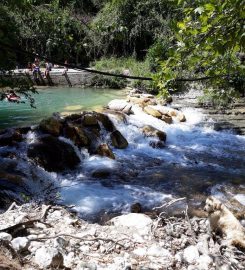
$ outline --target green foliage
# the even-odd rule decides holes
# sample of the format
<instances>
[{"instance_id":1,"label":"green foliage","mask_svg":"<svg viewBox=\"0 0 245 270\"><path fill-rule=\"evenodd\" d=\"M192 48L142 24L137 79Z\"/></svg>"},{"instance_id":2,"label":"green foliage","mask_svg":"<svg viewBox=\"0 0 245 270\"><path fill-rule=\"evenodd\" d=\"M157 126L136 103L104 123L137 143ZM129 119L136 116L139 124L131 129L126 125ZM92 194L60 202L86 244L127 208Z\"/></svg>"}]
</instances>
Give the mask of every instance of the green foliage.
<instances>
[{"instance_id":1,"label":"green foliage","mask_svg":"<svg viewBox=\"0 0 245 270\"><path fill-rule=\"evenodd\" d=\"M109 58L102 58L94 63L92 64L92 68L102 71L107 71L112 72L116 74L125 74L133 76L147 77L151 77L150 63L149 62L147 58L145 61L139 61L132 57L122 58L111 57ZM127 84L132 84L132 86L145 89L146 90L152 90L152 86L151 82L147 81L135 80L130 82L128 79ZM109 77L107 77L108 79L109 81ZM113 78L112 76L113 80L116 80ZM125 86L122 85L124 88Z\"/></svg>"},{"instance_id":2,"label":"green foliage","mask_svg":"<svg viewBox=\"0 0 245 270\"><path fill-rule=\"evenodd\" d=\"M237 76L244 78L244 63L239 56L244 50L245 38L243 22L244 24L245 10L244 12L245 1L237 0L224 0L226 1L215 0L183 1L179 0L179 4L185 7L184 11L185 15L184 19L175 25L175 42L168 52L169 58L161 62L161 70L155 77L155 82L163 95L168 95L169 89L174 89L174 85L175 79L183 77L190 77L207 76L215 79L209 81L216 100L220 100L225 99L225 95L232 96L233 91L227 89L231 88L235 89L235 83L233 82Z\"/></svg>"},{"instance_id":3,"label":"green foliage","mask_svg":"<svg viewBox=\"0 0 245 270\"><path fill-rule=\"evenodd\" d=\"M109 0L94 19L92 23L88 41L93 49L89 52L96 57L101 55L108 56L123 56L133 55L139 59L142 59L145 55L148 49L158 37L163 37L166 39L171 35L169 26L170 20L170 13L172 18L174 17L174 10L173 1L169 0L146 0L142 1L138 0L134 1L128 0L123 1Z\"/></svg>"},{"instance_id":4,"label":"green foliage","mask_svg":"<svg viewBox=\"0 0 245 270\"><path fill-rule=\"evenodd\" d=\"M35 99L33 98L33 94L37 94L38 92L37 91L29 81L25 78L21 77L11 76L11 73L5 74L7 73L4 73L0 74L0 90L1 88L0 97L0 101L1 101L6 98L9 93L14 91L14 93L22 97L20 101L14 101L17 103L23 103L27 102L29 103L31 107L35 108Z\"/></svg>"}]
</instances>

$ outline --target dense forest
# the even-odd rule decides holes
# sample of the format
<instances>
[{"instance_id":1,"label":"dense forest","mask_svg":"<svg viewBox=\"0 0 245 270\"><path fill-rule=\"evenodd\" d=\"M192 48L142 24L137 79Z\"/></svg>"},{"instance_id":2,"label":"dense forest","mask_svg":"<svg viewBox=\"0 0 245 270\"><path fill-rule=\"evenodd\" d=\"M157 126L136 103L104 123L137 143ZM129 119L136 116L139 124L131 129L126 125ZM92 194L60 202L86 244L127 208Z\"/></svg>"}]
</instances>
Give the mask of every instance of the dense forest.
<instances>
[{"instance_id":1,"label":"dense forest","mask_svg":"<svg viewBox=\"0 0 245 270\"><path fill-rule=\"evenodd\" d=\"M150 83L134 82L139 86L156 90L161 94L167 96L169 92L183 87L186 82L196 81L202 82L205 94L213 99L229 101L233 97L237 97L244 92L244 65L245 57L244 53L245 35L244 31L245 5L244 0L200 0L196 1L188 0L146 0L142 1L122 0L82 0L2 0L0 8L0 69L5 71L17 67L26 67L28 62L33 61L33 55L22 53L24 51L53 59L53 61L64 63L65 60L80 66L92 66L97 69L112 71L119 74L125 69L129 70L131 75L152 77L154 81Z\"/></svg>"}]
</instances>

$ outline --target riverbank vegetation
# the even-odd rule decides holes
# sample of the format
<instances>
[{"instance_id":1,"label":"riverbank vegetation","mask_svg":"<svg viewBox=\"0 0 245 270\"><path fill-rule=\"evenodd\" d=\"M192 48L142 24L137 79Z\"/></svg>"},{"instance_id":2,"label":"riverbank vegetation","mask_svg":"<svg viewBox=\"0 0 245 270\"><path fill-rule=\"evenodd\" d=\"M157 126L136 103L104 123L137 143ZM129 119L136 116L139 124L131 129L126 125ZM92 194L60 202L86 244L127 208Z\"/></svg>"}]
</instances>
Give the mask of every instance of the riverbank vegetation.
<instances>
[{"instance_id":1,"label":"riverbank vegetation","mask_svg":"<svg viewBox=\"0 0 245 270\"><path fill-rule=\"evenodd\" d=\"M99 1L95 0L80 1L76 0L63 1L59 0L13 0L4 1L0 8L0 35L1 39L0 62L0 70L7 70L17 66L26 67L27 63L33 60L35 54L50 58L54 61L64 63L65 60L78 65L89 66L114 73L121 73L125 72L135 76L153 77L153 83L139 81L135 81L133 85L153 90L164 96L168 96L169 92L180 89L185 84L196 80L203 84L204 92L208 98L214 100L218 103L222 100L228 102L244 93L244 63L245 59L244 48L245 39L243 23L245 15L244 6L245 2L238 0L215 1L211 0L186 1L182 0L152 0L136 1L126 0L122 1L110 0ZM125 86L125 80L105 77L96 76L95 85L107 84L112 87L121 87Z\"/></svg>"}]
</instances>

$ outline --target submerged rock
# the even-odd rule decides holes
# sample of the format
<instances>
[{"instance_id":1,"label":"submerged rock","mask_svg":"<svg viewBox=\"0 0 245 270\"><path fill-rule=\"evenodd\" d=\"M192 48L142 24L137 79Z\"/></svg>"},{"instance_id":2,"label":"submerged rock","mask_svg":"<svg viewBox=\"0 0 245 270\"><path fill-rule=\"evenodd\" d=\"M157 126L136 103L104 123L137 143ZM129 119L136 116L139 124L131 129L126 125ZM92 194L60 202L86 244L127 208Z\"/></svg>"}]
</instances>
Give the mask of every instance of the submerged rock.
<instances>
[{"instance_id":1,"label":"submerged rock","mask_svg":"<svg viewBox=\"0 0 245 270\"><path fill-rule=\"evenodd\" d=\"M112 132L110 136L112 143L112 145L116 148L120 149L124 149L128 147L128 143L127 141L121 133L117 130L116 130Z\"/></svg>"},{"instance_id":2,"label":"submerged rock","mask_svg":"<svg viewBox=\"0 0 245 270\"><path fill-rule=\"evenodd\" d=\"M22 134L16 129L5 129L7 130L3 130L0 134L0 146L10 145L8 146L10 146L17 142L23 141L22 140Z\"/></svg>"},{"instance_id":3,"label":"submerged rock","mask_svg":"<svg viewBox=\"0 0 245 270\"><path fill-rule=\"evenodd\" d=\"M80 162L80 160L76 153L74 149L71 145L52 136L45 136L40 138L39 137L39 142L30 145L27 152L28 157L38 165L44 168L45 170L50 171L58 172L67 169L74 169Z\"/></svg>"},{"instance_id":4,"label":"submerged rock","mask_svg":"<svg viewBox=\"0 0 245 270\"><path fill-rule=\"evenodd\" d=\"M45 119L40 122L39 127L44 133L46 133L50 134L54 136L59 136L61 132L62 127L62 123L55 117L50 117L46 119Z\"/></svg>"}]
</instances>

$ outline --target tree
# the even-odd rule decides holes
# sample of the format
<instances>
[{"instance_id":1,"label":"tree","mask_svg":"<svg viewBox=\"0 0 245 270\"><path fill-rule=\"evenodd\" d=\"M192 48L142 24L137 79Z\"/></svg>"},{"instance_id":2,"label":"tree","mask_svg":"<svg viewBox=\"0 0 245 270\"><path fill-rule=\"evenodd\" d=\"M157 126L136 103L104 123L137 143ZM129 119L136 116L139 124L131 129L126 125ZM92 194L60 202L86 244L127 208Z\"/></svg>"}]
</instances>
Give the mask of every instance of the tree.
<instances>
[{"instance_id":1,"label":"tree","mask_svg":"<svg viewBox=\"0 0 245 270\"><path fill-rule=\"evenodd\" d=\"M170 89L174 89L179 78L198 77L203 76L208 79L205 91L213 96L217 101L228 100L233 96L237 96L238 93L244 85L244 55L245 35L244 31L245 5L245 0L209 0L187 1L179 0L177 4L183 6L185 16L183 20L175 24L175 41L168 53L169 56L167 60L161 62L161 70L155 77L155 81L158 88L160 88L162 95L168 95Z\"/></svg>"}]
</instances>

